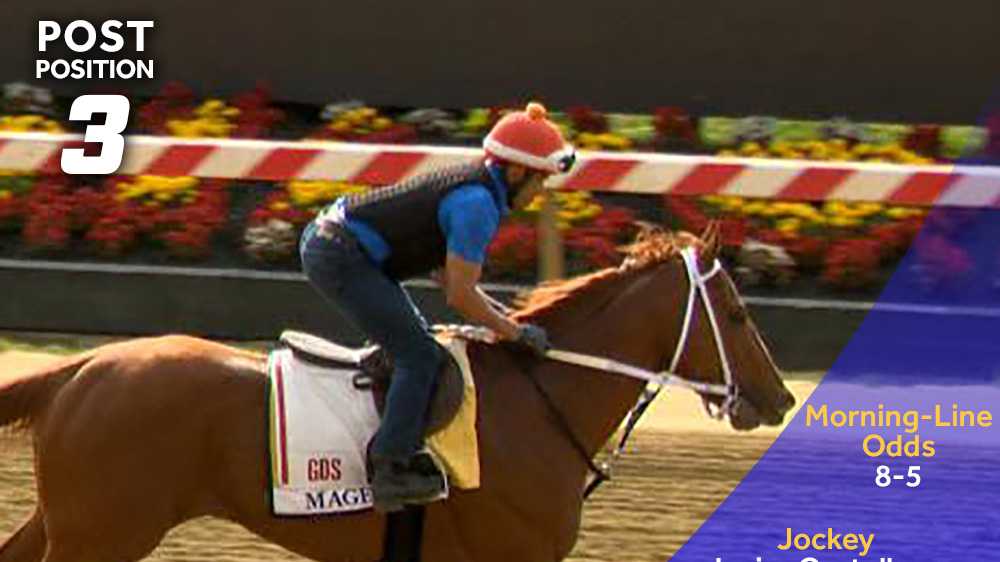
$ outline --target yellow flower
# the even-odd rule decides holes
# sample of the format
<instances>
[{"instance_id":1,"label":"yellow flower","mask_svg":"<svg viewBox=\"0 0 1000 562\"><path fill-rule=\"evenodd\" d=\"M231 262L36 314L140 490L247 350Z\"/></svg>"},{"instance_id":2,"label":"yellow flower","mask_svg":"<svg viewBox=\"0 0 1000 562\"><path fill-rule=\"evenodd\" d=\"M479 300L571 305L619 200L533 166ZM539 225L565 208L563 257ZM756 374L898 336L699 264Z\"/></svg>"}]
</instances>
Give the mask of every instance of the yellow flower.
<instances>
[{"instance_id":1,"label":"yellow flower","mask_svg":"<svg viewBox=\"0 0 1000 562\"><path fill-rule=\"evenodd\" d=\"M781 203L777 203L765 204L765 207L758 213L762 216L771 217L779 216L785 214L785 211Z\"/></svg>"},{"instance_id":2,"label":"yellow flower","mask_svg":"<svg viewBox=\"0 0 1000 562\"><path fill-rule=\"evenodd\" d=\"M54 121L48 119L40 115L29 114L25 115L4 116L0 117L0 131L21 132L41 131L46 132L61 132L62 128Z\"/></svg>"},{"instance_id":3,"label":"yellow flower","mask_svg":"<svg viewBox=\"0 0 1000 562\"><path fill-rule=\"evenodd\" d=\"M7 190L0 190L0 200L12 198L12 194L11 191Z\"/></svg>"},{"instance_id":4,"label":"yellow flower","mask_svg":"<svg viewBox=\"0 0 1000 562\"><path fill-rule=\"evenodd\" d=\"M852 152L855 156L864 156L874 152L875 148L871 145L866 143L859 143L853 147Z\"/></svg>"},{"instance_id":5,"label":"yellow flower","mask_svg":"<svg viewBox=\"0 0 1000 562\"><path fill-rule=\"evenodd\" d=\"M729 195L706 195L701 198L703 202L716 206L725 210L737 210L742 207L745 201L742 197Z\"/></svg>"},{"instance_id":6,"label":"yellow flower","mask_svg":"<svg viewBox=\"0 0 1000 562\"><path fill-rule=\"evenodd\" d=\"M823 206L823 212L828 215L839 215L843 213L848 207L841 201L832 200L830 201L826 201Z\"/></svg>"},{"instance_id":7,"label":"yellow flower","mask_svg":"<svg viewBox=\"0 0 1000 562\"><path fill-rule=\"evenodd\" d=\"M221 99L209 99L204 102L194 110L195 115L202 116L209 116L218 113L220 113L226 109L226 105Z\"/></svg>"},{"instance_id":8,"label":"yellow flower","mask_svg":"<svg viewBox=\"0 0 1000 562\"><path fill-rule=\"evenodd\" d=\"M741 197L735 196L725 196L721 204L724 209L728 211L737 211L741 209L747 201Z\"/></svg>"},{"instance_id":9,"label":"yellow flower","mask_svg":"<svg viewBox=\"0 0 1000 562\"><path fill-rule=\"evenodd\" d=\"M832 226L848 228L858 226L863 222L858 218L843 216L834 216L829 219L828 222Z\"/></svg>"},{"instance_id":10,"label":"yellow flower","mask_svg":"<svg viewBox=\"0 0 1000 562\"><path fill-rule=\"evenodd\" d=\"M890 207L884 210L883 213L887 217L895 219L902 219L925 214L922 209L904 207L900 207Z\"/></svg>"},{"instance_id":11,"label":"yellow flower","mask_svg":"<svg viewBox=\"0 0 1000 562\"><path fill-rule=\"evenodd\" d=\"M544 200L542 196L536 196L526 207L525 205L524 211L530 213L536 213L541 211L543 204Z\"/></svg>"},{"instance_id":12,"label":"yellow flower","mask_svg":"<svg viewBox=\"0 0 1000 562\"><path fill-rule=\"evenodd\" d=\"M754 142L748 142L739 148L739 154L745 156L750 156L759 154L763 152L762 147L758 143Z\"/></svg>"},{"instance_id":13,"label":"yellow flower","mask_svg":"<svg viewBox=\"0 0 1000 562\"><path fill-rule=\"evenodd\" d=\"M286 185L286 189L293 204L301 208L307 208L317 204L332 201L340 196L365 192L368 188L364 186L327 180L293 180Z\"/></svg>"},{"instance_id":14,"label":"yellow flower","mask_svg":"<svg viewBox=\"0 0 1000 562\"><path fill-rule=\"evenodd\" d=\"M783 233L797 233L801 226L801 220L793 217L779 220L776 224L776 229Z\"/></svg>"},{"instance_id":15,"label":"yellow flower","mask_svg":"<svg viewBox=\"0 0 1000 562\"><path fill-rule=\"evenodd\" d=\"M281 201L279 201L274 203L270 206L271 210L280 211L286 210L290 207L288 203Z\"/></svg>"},{"instance_id":16,"label":"yellow flower","mask_svg":"<svg viewBox=\"0 0 1000 562\"><path fill-rule=\"evenodd\" d=\"M879 213L883 208L883 204L877 202L873 202L860 202L855 204L855 208L859 213L863 213L867 216L868 215Z\"/></svg>"},{"instance_id":17,"label":"yellow flower","mask_svg":"<svg viewBox=\"0 0 1000 562\"><path fill-rule=\"evenodd\" d=\"M579 218L582 220L590 219L600 215L603 210L602 206L595 204L590 204L585 207L579 214Z\"/></svg>"},{"instance_id":18,"label":"yellow flower","mask_svg":"<svg viewBox=\"0 0 1000 562\"><path fill-rule=\"evenodd\" d=\"M821 213L812 205L807 203L786 203L786 210L790 215L805 219L811 219L815 217L822 217Z\"/></svg>"},{"instance_id":19,"label":"yellow flower","mask_svg":"<svg viewBox=\"0 0 1000 562\"><path fill-rule=\"evenodd\" d=\"M340 119L335 121L334 121L329 125L329 129L335 132L340 133L346 133L350 131L352 127L351 123L345 120Z\"/></svg>"}]
</instances>

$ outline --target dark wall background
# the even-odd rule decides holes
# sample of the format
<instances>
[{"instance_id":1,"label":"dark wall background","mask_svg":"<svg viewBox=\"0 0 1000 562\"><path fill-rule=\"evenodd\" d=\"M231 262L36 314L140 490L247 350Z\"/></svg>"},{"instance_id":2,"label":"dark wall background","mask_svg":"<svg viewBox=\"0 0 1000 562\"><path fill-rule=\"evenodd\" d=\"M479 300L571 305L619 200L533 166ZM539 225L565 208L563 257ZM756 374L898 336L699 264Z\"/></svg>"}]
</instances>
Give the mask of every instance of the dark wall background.
<instances>
[{"instance_id":1,"label":"dark wall background","mask_svg":"<svg viewBox=\"0 0 1000 562\"><path fill-rule=\"evenodd\" d=\"M0 264L0 282L4 295L0 302L0 325L4 330L42 332L132 335L185 333L213 338L267 340L275 339L285 328L305 330L344 342L359 344L362 336L321 299L304 279L251 278L246 271L243 275L183 275L129 271L112 272L74 266L43 267L25 261L15 266ZM764 334L779 366L789 370L828 370L863 320L864 312L751 305L751 314ZM431 322L459 322L459 318L447 307L439 290L427 288L410 288L414 300ZM512 294L495 294L508 301Z\"/></svg>"},{"instance_id":2,"label":"dark wall background","mask_svg":"<svg viewBox=\"0 0 1000 562\"><path fill-rule=\"evenodd\" d=\"M273 0L209 1L175 0L3 0L0 22L0 78L5 81L33 77L38 19L152 18L158 24L151 37L159 79L181 79L203 92L224 94L252 86L257 79L269 81L280 99L320 103L351 97L388 105L463 107L486 105L536 96L558 107L579 102L621 111L647 110L659 105L683 105L697 112L821 117L844 114L856 119L895 119L912 121L975 122L996 90L1000 73L1000 4L994 0L915 1L905 0L806 2L799 0L702 0L548 1L509 0L499 3L441 0L406 2ZM90 85L59 84L56 88L66 94ZM157 84L147 84L137 89L151 92Z\"/></svg>"}]
</instances>

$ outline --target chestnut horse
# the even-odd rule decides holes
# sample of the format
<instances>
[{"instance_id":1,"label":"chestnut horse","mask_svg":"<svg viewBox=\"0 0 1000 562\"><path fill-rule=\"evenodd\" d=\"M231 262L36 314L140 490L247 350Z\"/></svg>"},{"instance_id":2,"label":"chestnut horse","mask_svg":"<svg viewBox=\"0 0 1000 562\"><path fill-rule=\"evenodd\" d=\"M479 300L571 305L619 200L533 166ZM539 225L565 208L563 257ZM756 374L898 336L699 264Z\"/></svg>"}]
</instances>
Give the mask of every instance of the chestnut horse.
<instances>
[{"instance_id":1,"label":"chestnut horse","mask_svg":"<svg viewBox=\"0 0 1000 562\"><path fill-rule=\"evenodd\" d=\"M0 548L0 562L121 562L139 560L151 552L169 530L187 520L206 515L232 520L263 538L311 559L334 561L377 561L383 552L384 516L373 512L310 518L275 518L269 511L265 356L193 337L165 336L109 344L0 385L0 425L33 432L38 496L35 513ZM452 492L450 499L427 506L422 559L438 561L553 561L565 558L576 543L588 465L556 418L561 416L586 450L595 455L615 431L644 388L642 381L554 361L538 361L509 346L470 342L469 351L479 394L478 425L482 473L480 490ZM515 316L545 326L556 348L604 356L651 371L668 364L677 345L687 304L689 280L677 248L688 243L700 246L699 268L714 265L718 248L718 233L711 228L702 238L661 233L640 237L621 266L535 290ZM723 348L739 391L736 406L728 408L731 425L741 429L779 423L793 402L731 281L724 272L706 283L722 342L719 347L701 309L695 315L677 372L686 378L722 383L723 370L718 348ZM535 383L545 390L560 414L540 394Z\"/></svg>"}]
</instances>

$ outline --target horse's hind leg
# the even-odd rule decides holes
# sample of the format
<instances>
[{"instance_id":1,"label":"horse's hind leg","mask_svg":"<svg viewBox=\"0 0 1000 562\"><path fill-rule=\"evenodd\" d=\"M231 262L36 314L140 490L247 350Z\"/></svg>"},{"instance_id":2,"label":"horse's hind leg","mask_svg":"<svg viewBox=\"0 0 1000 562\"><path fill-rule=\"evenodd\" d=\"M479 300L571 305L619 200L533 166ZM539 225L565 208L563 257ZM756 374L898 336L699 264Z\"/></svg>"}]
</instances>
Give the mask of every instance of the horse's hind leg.
<instances>
[{"instance_id":1,"label":"horse's hind leg","mask_svg":"<svg viewBox=\"0 0 1000 562\"><path fill-rule=\"evenodd\" d=\"M36 507L35 513L26 521L0 546L0 562L38 562L42 560L46 550L46 537L44 523L40 508Z\"/></svg>"},{"instance_id":2,"label":"horse's hind leg","mask_svg":"<svg viewBox=\"0 0 1000 562\"><path fill-rule=\"evenodd\" d=\"M43 562L131 562L141 560L153 551L173 525L169 518L142 511L140 503L133 504L132 509L115 501L112 493L98 490L88 485L86 489L45 498L45 486L41 487L45 508L44 517L47 546ZM149 504L156 504L151 498Z\"/></svg>"},{"instance_id":3,"label":"horse's hind leg","mask_svg":"<svg viewBox=\"0 0 1000 562\"><path fill-rule=\"evenodd\" d=\"M136 562L148 556L159 543L165 533L148 527L131 525L126 521L112 522L108 520L102 525L103 532L95 533L96 527L79 527L55 529L49 534L47 548L42 562Z\"/></svg>"}]
</instances>

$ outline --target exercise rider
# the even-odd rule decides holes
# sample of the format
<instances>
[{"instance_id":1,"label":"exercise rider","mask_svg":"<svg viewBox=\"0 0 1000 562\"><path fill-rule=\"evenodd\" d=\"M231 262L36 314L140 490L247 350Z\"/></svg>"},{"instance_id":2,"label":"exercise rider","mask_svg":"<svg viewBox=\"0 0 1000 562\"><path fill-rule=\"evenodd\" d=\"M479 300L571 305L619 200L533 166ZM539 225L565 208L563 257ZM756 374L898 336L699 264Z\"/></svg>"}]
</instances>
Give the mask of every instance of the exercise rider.
<instances>
[{"instance_id":1,"label":"exercise rider","mask_svg":"<svg viewBox=\"0 0 1000 562\"><path fill-rule=\"evenodd\" d=\"M428 325L399 282L417 276L436 273L445 290L448 304L470 322L488 327L505 340L517 342L542 355L548 347L547 335L541 327L511 321L477 287L486 250L510 208L524 208L541 190L548 176L570 170L576 155L540 104L530 103L525 110L504 115L484 140L484 157L480 162L445 168L360 195L343 197L324 210L304 231L300 246L304 271L315 288L394 358L394 368L382 422L370 449L374 473L372 486L376 510L394 511L406 504L426 503L441 495L443 483L438 475L422 470L417 453L422 449L428 409L445 354L430 334Z\"/></svg>"}]
</instances>

